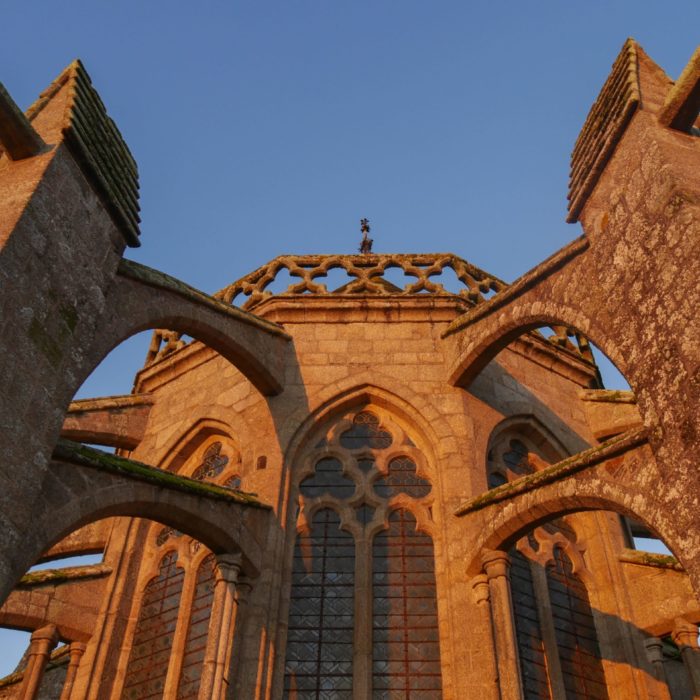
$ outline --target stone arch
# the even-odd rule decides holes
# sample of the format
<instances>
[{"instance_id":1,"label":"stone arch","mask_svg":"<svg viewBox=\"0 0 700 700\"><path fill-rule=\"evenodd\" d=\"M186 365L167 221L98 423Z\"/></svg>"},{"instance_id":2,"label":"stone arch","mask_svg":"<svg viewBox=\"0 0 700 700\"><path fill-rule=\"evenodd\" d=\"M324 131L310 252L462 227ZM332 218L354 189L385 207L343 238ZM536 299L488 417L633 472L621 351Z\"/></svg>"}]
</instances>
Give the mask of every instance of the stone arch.
<instances>
[{"instance_id":1,"label":"stone arch","mask_svg":"<svg viewBox=\"0 0 700 700\"><path fill-rule=\"evenodd\" d=\"M456 352L449 372L449 383L456 386L467 387L473 380L498 353L523 334L544 326L557 325L569 327L582 334L599 347L629 382L629 368L620 350L619 343L594 320L580 310L548 300L548 302L517 300L503 308L488 315L482 315L461 329L455 347Z\"/></svg>"},{"instance_id":2,"label":"stone arch","mask_svg":"<svg viewBox=\"0 0 700 700\"><path fill-rule=\"evenodd\" d=\"M641 493L606 480L593 479L585 481L571 479L544 486L508 504L497 504L497 510L486 516L484 525L471 549L472 555L467 564L467 572L473 576L480 573L482 566L481 557L485 552L495 550L508 551L511 546L533 529L555 519L581 511L610 511L639 520L652 531L658 533L683 564L683 557L679 547L680 533L668 531L668 519L661 519L654 510L645 508Z\"/></svg>"},{"instance_id":3,"label":"stone arch","mask_svg":"<svg viewBox=\"0 0 700 700\"><path fill-rule=\"evenodd\" d=\"M509 433L519 433L523 435L542 451L544 459L551 463L557 462L578 451L578 445L573 445L574 441L567 435L562 435L562 439L556 436L533 412L510 415L498 423L491 432L488 439L485 457L485 468L488 472L488 456L490 452L503 435ZM565 439L569 444L564 444Z\"/></svg>"},{"instance_id":4,"label":"stone arch","mask_svg":"<svg viewBox=\"0 0 700 700\"><path fill-rule=\"evenodd\" d=\"M175 495L159 486L151 484L128 484L116 482L106 484L95 490L90 490L62 508L56 509L38 521L36 529L46 533L46 539L51 545L85 524L108 517L123 516L137 517L157 522L176 529L201 542L215 553L236 552L240 549L235 533L225 523L217 522L207 505L202 504L199 496L195 495L180 498L180 494Z\"/></svg>"},{"instance_id":5,"label":"stone arch","mask_svg":"<svg viewBox=\"0 0 700 700\"><path fill-rule=\"evenodd\" d=\"M289 337L279 326L253 316L202 294L200 298L194 298L151 283L120 274L116 278L106 297L104 315L85 353L76 378L76 389L107 355L123 341L141 331L164 328L192 336L217 352L239 369L263 395L275 395L283 389L282 368ZM150 269L152 274L163 275Z\"/></svg>"},{"instance_id":6,"label":"stone arch","mask_svg":"<svg viewBox=\"0 0 700 700\"><path fill-rule=\"evenodd\" d=\"M347 380L330 386L319 392L317 405L309 411L308 408L300 409L291 416L287 424L293 422L296 427L287 447L288 460L294 460L303 446L303 442L314 427L329 420L335 415L348 410L364 402L373 403L393 414L416 430L425 443L420 446L430 460L437 462L446 456L443 449L444 441L453 436L453 431L442 415L426 400L425 396L412 391L409 387L393 378L373 372L367 372L365 377L356 374Z\"/></svg>"}]
</instances>

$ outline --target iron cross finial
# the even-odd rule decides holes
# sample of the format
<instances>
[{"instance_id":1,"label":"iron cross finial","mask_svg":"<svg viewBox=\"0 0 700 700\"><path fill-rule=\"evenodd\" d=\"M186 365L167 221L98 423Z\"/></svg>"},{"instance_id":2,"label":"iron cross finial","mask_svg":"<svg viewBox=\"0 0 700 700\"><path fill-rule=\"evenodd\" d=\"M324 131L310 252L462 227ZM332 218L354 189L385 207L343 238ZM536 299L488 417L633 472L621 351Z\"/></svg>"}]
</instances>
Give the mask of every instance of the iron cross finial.
<instances>
[{"instance_id":1,"label":"iron cross finial","mask_svg":"<svg viewBox=\"0 0 700 700\"><path fill-rule=\"evenodd\" d=\"M360 222L361 224L361 231L363 235L362 241L359 249L360 253L365 254L371 253L372 246L373 240L368 237L370 230L369 220L366 218L362 218Z\"/></svg>"}]
</instances>

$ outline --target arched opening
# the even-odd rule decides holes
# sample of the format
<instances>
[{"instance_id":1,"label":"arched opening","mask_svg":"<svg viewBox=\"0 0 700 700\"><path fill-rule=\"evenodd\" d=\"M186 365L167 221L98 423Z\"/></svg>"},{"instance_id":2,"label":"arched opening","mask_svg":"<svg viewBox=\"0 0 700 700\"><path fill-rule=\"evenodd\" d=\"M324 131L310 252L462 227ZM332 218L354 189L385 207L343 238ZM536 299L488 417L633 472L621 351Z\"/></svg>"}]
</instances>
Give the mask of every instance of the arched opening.
<instances>
[{"instance_id":1,"label":"arched opening","mask_svg":"<svg viewBox=\"0 0 700 700\"><path fill-rule=\"evenodd\" d=\"M691 697L695 689L700 606L685 572L655 532L654 541L658 546L641 551L635 534L653 532L643 519L627 509L603 512L591 497L591 511L580 512L581 498L561 498L558 509L554 502L531 503L528 509L529 526L524 526L517 513L512 513L513 529L504 522L501 539L491 538L488 545L508 553L510 598L507 613L511 616L522 692L525 698L614 698L614 687L654 688L677 699ZM486 467L489 489L531 475L566 456L566 449L543 424L529 416L513 416L499 424L490 437Z\"/></svg>"},{"instance_id":2,"label":"arched opening","mask_svg":"<svg viewBox=\"0 0 700 700\"><path fill-rule=\"evenodd\" d=\"M128 693L142 698L152 692L170 697L196 698L203 681L204 662L217 650L209 629L215 604L214 591L218 563L214 553L200 540L187 534L187 521L179 527L141 518L121 517L92 522L56 543L20 582L0 612L0 623L17 624L27 596L37 589L45 598L59 602L67 615L58 617L49 603L42 618L20 620L29 631L51 624L56 625L61 641L86 644L81 683L88 684L100 677L100 692ZM166 471L179 473L201 482L237 489L243 478L239 444L218 421L203 421L178 442L160 467ZM86 566L84 557L93 557L98 548L104 549L104 559ZM47 660L46 677L57 678L53 655ZM16 654L19 659L27 643L20 639ZM71 621L82 618L86 623L78 628ZM93 638L100 641L98 646L89 646ZM62 660L67 651L55 652ZM21 673L16 682L22 683Z\"/></svg>"},{"instance_id":3,"label":"arched opening","mask_svg":"<svg viewBox=\"0 0 700 700\"><path fill-rule=\"evenodd\" d=\"M513 626L524 696L531 699L565 697L590 698L616 697L614 688L621 686L669 693L674 700L692 697L697 669L699 606L687 575L673 557L639 552L629 547L617 513L601 511L574 513L544 523L529 531L508 549Z\"/></svg>"},{"instance_id":4,"label":"arched opening","mask_svg":"<svg viewBox=\"0 0 700 700\"><path fill-rule=\"evenodd\" d=\"M325 690L340 698L351 698L359 687L376 698L408 692L408 682L418 683L424 698L440 698L442 685L433 540L437 530L432 519L432 467L417 444L422 442L414 427L404 424L387 408L365 400L330 412L307 436L293 466L291 496L298 504L293 525L297 534L290 543L292 564L290 602L284 673L284 697L322 697ZM324 628L326 607L341 626Z\"/></svg>"}]
</instances>

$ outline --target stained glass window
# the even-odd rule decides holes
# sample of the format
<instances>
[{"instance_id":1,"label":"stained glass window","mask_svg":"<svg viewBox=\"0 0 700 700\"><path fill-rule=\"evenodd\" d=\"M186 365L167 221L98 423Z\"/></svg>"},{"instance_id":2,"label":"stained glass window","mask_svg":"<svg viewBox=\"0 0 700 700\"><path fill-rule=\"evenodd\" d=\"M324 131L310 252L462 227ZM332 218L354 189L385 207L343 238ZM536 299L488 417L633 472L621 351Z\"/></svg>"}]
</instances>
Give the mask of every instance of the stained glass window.
<instances>
[{"instance_id":1,"label":"stained glass window","mask_svg":"<svg viewBox=\"0 0 700 700\"><path fill-rule=\"evenodd\" d=\"M404 493L414 498L420 498L429 494L431 490L429 482L416 475L416 464L407 457L398 457L389 463L387 476L382 476L375 482L374 489L377 494L385 498L390 498L400 493Z\"/></svg>"},{"instance_id":2,"label":"stained glass window","mask_svg":"<svg viewBox=\"0 0 700 700\"><path fill-rule=\"evenodd\" d=\"M390 433L381 428L379 420L373 413L367 412L360 412L353 418L353 427L349 430L343 433L340 438L340 443L343 448L351 450L366 448L383 449L389 447L392 443L392 438Z\"/></svg>"},{"instance_id":3,"label":"stained glass window","mask_svg":"<svg viewBox=\"0 0 700 700\"><path fill-rule=\"evenodd\" d=\"M564 537L573 545L576 541L576 533L565 519L559 518L529 532L510 553L511 561L510 582L524 700L549 700L552 696L552 682L559 688L563 682L567 697L585 700L608 698L601 662L596 631L585 586L578 576L574 574L571 560L559 544L553 548L553 560L546 566L537 559L536 553L541 553L543 543ZM508 437L492 447L489 453L489 487L493 487L533 471L527 460L528 448L523 440ZM545 643L542 630L543 623L555 629L556 645ZM540 614L547 616L545 620L540 619Z\"/></svg>"},{"instance_id":4,"label":"stained glass window","mask_svg":"<svg viewBox=\"0 0 700 700\"><path fill-rule=\"evenodd\" d=\"M206 450L203 457L202 462L195 470L192 475L192 478L198 480L213 479L221 473L229 461L228 457L221 454L222 443L217 441L211 444Z\"/></svg>"},{"instance_id":5,"label":"stained glass window","mask_svg":"<svg viewBox=\"0 0 700 700\"><path fill-rule=\"evenodd\" d=\"M560 546L554 549L554 560L547 568L547 578L551 607L561 664L564 682L568 696L583 700L608 698L607 689L601 662L596 630L591 609L587 590L580 578L573 571L573 566L570 559Z\"/></svg>"},{"instance_id":6,"label":"stained glass window","mask_svg":"<svg viewBox=\"0 0 700 700\"><path fill-rule=\"evenodd\" d=\"M285 698L292 700L351 700L354 621L354 581L355 547L352 535L341 530L339 516L332 509L323 509L314 515L310 532L298 535L294 553L291 598L285 668Z\"/></svg>"},{"instance_id":7,"label":"stained glass window","mask_svg":"<svg viewBox=\"0 0 700 700\"><path fill-rule=\"evenodd\" d=\"M164 556L161 562L158 575L149 581L145 588L127 667L123 691L123 697L129 700L145 700L162 698L172 643L177 621L184 576L184 571L176 565L177 555L174 551Z\"/></svg>"},{"instance_id":8,"label":"stained glass window","mask_svg":"<svg viewBox=\"0 0 700 700\"><path fill-rule=\"evenodd\" d=\"M362 688L374 683L373 698L428 700L441 699L441 676L436 603L433 540L417 530L415 517L409 510L395 510L389 514L389 529L370 538L368 529L387 516L388 500L402 493L416 500L416 508L423 508L427 519L431 518L429 506L418 501L431 493L431 483L417 475L416 462L407 455L397 455L392 435L373 412L361 411L352 417L352 427L341 433L327 428L328 440L314 443L318 452L313 475L300 482L300 513L308 512L307 499L330 498L334 509L323 509L312 516L309 533L298 534L294 551L285 682L285 698L301 700L341 700L352 698L353 660L370 675L359 680ZM355 590L354 574L356 562L370 562L373 586ZM356 632L372 637L372 646L355 649L352 643ZM355 541L353 535L340 529L340 512L353 533L363 528L366 535ZM416 446L406 438L400 448L413 455ZM386 473L377 473L377 464L386 465Z\"/></svg>"},{"instance_id":9,"label":"stained glass window","mask_svg":"<svg viewBox=\"0 0 700 700\"><path fill-rule=\"evenodd\" d=\"M373 623L373 699L378 700L398 698L429 700L441 698L441 676L433 545L430 536L417 531L414 515L404 509L391 512L388 530L377 534L374 539L372 555Z\"/></svg>"},{"instance_id":10,"label":"stained glass window","mask_svg":"<svg viewBox=\"0 0 700 700\"><path fill-rule=\"evenodd\" d=\"M327 493L336 498L343 499L352 496L355 486L353 481L343 476L342 471L342 464L336 458L324 458L317 462L314 475L304 480L300 486L300 491L305 497L312 498L320 496Z\"/></svg>"},{"instance_id":11,"label":"stained glass window","mask_svg":"<svg viewBox=\"0 0 700 700\"><path fill-rule=\"evenodd\" d=\"M523 693L526 700L547 700L551 697L546 657L539 617L536 594L534 589L530 561L515 549L510 552L511 562L510 575L514 617L522 677Z\"/></svg>"},{"instance_id":12,"label":"stained glass window","mask_svg":"<svg viewBox=\"0 0 700 700\"><path fill-rule=\"evenodd\" d=\"M201 563L198 568L188 626L177 696L177 700L195 700L198 694L208 636L209 624L213 599L215 579L215 556L211 553Z\"/></svg>"}]
</instances>

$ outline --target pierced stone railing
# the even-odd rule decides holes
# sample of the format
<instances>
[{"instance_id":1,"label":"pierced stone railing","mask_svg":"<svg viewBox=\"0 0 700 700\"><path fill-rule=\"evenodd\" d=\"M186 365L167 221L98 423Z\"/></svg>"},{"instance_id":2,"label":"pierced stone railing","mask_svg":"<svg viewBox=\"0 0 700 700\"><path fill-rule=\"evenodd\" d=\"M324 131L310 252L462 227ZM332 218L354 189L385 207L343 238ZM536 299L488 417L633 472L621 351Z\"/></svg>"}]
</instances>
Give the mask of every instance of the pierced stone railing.
<instances>
[{"instance_id":1,"label":"pierced stone railing","mask_svg":"<svg viewBox=\"0 0 700 700\"><path fill-rule=\"evenodd\" d=\"M383 255L366 254L362 255L330 255L280 256L225 288L213 296L233 304L239 304L248 311L274 294L268 288L283 270L300 280L289 285L287 289L274 295L283 296L308 294L341 296L368 295L392 296L397 295L427 294L457 296L475 304L506 287L507 284L452 254ZM455 291L448 291L439 279L445 269L452 269L462 288ZM407 281L402 288L385 278L385 273L392 269L398 269L416 281ZM344 270L347 280L329 290L324 281L332 270Z\"/></svg>"},{"instance_id":2,"label":"pierced stone railing","mask_svg":"<svg viewBox=\"0 0 700 700\"><path fill-rule=\"evenodd\" d=\"M296 255L280 256L214 294L214 298L250 311L271 297L290 298L310 295L343 298L356 298L360 296L399 297L422 295L457 298L471 305L479 304L508 287L506 283L452 254L363 254L359 255ZM571 329L558 326L552 327L553 335L534 330L535 335L590 362L593 358L587 340ZM145 365L156 362L185 346L188 341L179 333L167 330L155 330ZM288 275L291 281L284 290L270 291L281 275ZM400 281L388 279L391 270L396 270L405 277ZM445 276L446 269L452 271L454 275ZM340 271L340 281L337 273L330 275L336 270Z\"/></svg>"}]
</instances>

